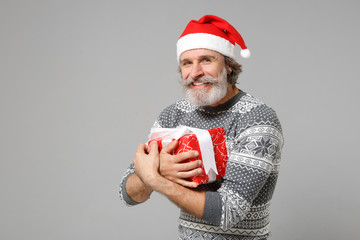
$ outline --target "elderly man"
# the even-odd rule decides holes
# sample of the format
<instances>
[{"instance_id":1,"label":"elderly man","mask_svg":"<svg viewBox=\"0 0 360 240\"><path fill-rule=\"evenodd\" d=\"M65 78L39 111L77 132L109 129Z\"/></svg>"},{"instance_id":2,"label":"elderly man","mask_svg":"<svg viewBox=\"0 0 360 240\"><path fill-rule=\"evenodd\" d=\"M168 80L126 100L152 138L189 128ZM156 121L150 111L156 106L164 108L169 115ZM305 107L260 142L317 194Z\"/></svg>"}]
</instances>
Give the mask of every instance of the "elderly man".
<instances>
[{"instance_id":1,"label":"elderly man","mask_svg":"<svg viewBox=\"0 0 360 240\"><path fill-rule=\"evenodd\" d=\"M234 59L234 47L236 42L242 49L241 55L246 58L250 54L240 34L227 21L215 16L207 15L196 21L190 21L177 43L177 54L182 85L185 99L179 101L163 110L153 125L159 128L175 128L180 125L203 129L224 127L226 135L226 143L228 158L225 176L213 182L200 185L188 179L202 173L201 161L183 161L198 156L198 151L191 151L173 155L173 150L177 147L178 141L174 141L159 150L156 141L148 145L140 144L137 149L133 163L125 173L120 186L120 195L127 205L135 205L146 201L154 190L164 195L181 209L179 225L179 239L267 239L270 233L269 226L269 207L277 179L283 142L281 126L275 112L261 101L236 87L236 81L242 67Z\"/></svg>"}]
</instances>

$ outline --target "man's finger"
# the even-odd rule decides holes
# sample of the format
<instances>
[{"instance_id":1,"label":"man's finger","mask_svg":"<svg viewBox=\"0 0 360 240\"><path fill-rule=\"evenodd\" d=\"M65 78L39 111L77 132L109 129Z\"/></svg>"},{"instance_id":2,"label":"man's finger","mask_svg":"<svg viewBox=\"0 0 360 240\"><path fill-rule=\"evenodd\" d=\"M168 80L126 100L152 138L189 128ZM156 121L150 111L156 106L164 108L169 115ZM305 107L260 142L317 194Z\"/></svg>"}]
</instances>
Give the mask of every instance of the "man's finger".
<instances>
[{"instance_id":1,"label":"man's finger","mask_svg":"<svg viewBox=\"0 0 360 240\"><path fill-rule=\"evenodd\" d=\"M158 143L156 141L152 141L150 144L149 148L149 152L150 156L152 154L157 154L159 152L158 147Z\"/></svg>"},{"instance_id":2,"label":"man's finger","mask_svg":"<svg viewBox=\"0 0 360 240\"><path fill-rule=\"evenodd\" d=\"M142 143L138 145L136 152L141 153L146 153L147 146L145 145L147 144Z\"/></svg>"},{"instance_id":3,"label":"man's finger","mask_svg":"<svg viewBox=\"0 0 360 240\"><path fill-rule=\"evenodd\" d=\"M181 179L184 179L192 177L195 177L204 172L203 171L201 168L197 168L190 171L180 172L176 175Z\"/></svg>"},{"instance_id":4,"label":"man's finger","mask_svg":"<svg viewBox=\"0 0 360 240\"><path fill-rule=\"evenodd\" d=\"M185 187L194 188L195 188L200 184L193 182L182 179L177 179L176 182L177 183Z\"/></svg>"},{"instance_id":5,"label":"man's finger","mask_svg":"<svg viewBox=\"0 0 360 240\"><path fill-rule=\"evenodd\" d=\"M185 163L179 164L178 169L180 171L189 171L194 169L199 168L202 166L202 161L200 160L196 160L194 161L190 161Z\"/></svg>"},{"instance_id":6,"label":"man's finger","mask_svg":"<svg viewBox=\"0 0 360 240\"><path fill-rule=\"evenodd\" d=\"M173 154L172 153L178 145L178 140L175 140L173 141L164 147L163 147L162 151L163 151L169 154Z\"/></svg>"},{"instance_id":7,"label":"man's finger","mask_svg":"<svg viewBox=\"0 0 360 240\"><path fill-rule=\"evenodd\" d=\"M196 158L199 154L199 152L194 150L193 151L183 152L180 153L176 155L175 160L177 162L181 162L185 160L190 159Z\"/></svg>"}]
</instances>

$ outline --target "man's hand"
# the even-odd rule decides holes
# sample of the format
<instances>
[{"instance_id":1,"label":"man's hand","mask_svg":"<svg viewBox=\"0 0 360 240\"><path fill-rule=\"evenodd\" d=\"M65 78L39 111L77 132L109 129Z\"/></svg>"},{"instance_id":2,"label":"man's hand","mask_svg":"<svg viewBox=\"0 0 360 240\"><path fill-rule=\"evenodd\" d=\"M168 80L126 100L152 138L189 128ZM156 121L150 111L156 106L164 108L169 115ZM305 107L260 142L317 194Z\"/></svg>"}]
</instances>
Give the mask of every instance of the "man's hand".
<instances>
[{"instance_id":1,"label":"man's hand","mask_svg":"<svg viewBox=\"0 0 360 240\"><path fill-rule=\"evenodd\" d=\"M156 142L155 141L151 143L149 147L145 144L139 144L135 154L134 163L135 172L138 177L142 180L144 184L150 187L154 184L156 184L155 182L157 178L161 177L159 173L159 166L160 166L158 146Z\"/></svg>"},{"instance_id":2,"label":"man's hand","mask_svg":"<svg viewBox=\"0 0 360 240\"><path fill-rule=\"evenodd\" d=\"M187 180L186 178L193 177L199 175L202 171L201 167L202 163L201 160L192 161L188 162L182 162L185 160L197 157L199 153L197 151L193 151L185 152L175 155L172 154L178 144L177 139L163 148L160 153L160 174L167 179L186 187L196 188L198 184Z\"/></svg>"},{"instance_id":3,"label":"man's hand","mask_svg":"<svg viewBox=\"0 0 360 240\"><path fill-rule=\"evenodd\" d=\"M144 144L139 145L135 154L134 163L135 173L145 185L147 189L146 188L147 195L141 196L144 198L150 196L151 190L158 192L167 197L179 207L185 211L199 218L202 218L205 204L206 195L204 191L198 191L184 187L186 186L195 187L198 185L180 178L182 177L186 177L199 174L198 173L194 173L200 164L198 163L193 166L194 163L180 163L181 161L198 156L195 151L194 151L177 155L171 155L172 150L177 146L177 141L169 145L160 154L159 152L157 143L154 141L149 146L149 147ZM164 158L167 167L163 169L169 177L173 177L174 181L172 181L159 174L160 162L160 155L168 158ZM173 170L175 169L181 169L179 170Z\"/></svg>"}]
</instances>

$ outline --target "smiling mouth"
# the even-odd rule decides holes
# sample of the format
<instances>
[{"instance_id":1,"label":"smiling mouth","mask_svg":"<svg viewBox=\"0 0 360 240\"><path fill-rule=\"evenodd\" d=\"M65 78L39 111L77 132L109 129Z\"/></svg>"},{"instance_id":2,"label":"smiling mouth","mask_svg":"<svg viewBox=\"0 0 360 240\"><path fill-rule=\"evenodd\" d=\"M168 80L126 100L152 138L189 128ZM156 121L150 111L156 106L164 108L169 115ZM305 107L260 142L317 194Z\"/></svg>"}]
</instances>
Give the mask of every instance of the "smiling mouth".
<instances>
[{"instance_id":1,"label":"smiling mouth","mask_svg":"<svg viewBox=\"0 0 360 240\"><path fill-rule=\"evenodd\" d=\"M198 86L205 85L209 84L209 82L192 82L191 84L195 86Z\"/></svg>"}]
</instances>

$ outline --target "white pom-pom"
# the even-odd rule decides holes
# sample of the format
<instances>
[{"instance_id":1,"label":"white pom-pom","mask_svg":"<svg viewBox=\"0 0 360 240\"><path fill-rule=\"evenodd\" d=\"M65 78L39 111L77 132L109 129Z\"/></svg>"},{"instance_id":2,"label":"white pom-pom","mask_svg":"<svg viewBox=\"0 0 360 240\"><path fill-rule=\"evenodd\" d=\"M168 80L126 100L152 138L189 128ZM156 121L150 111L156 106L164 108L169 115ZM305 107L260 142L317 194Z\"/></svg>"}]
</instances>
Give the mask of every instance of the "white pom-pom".
<instances>
[{"instance_id":1,"label":"white pom-pom","mask_svg":"<svg viewBox=\"0 0 360 240\"><path fill-rule=\"evenodd\" d=\"M243 49L242 51L241 49L240 55L244 58L249 58L251 55L249 50L247 49Z\"/></svg>"}]
</instances>

